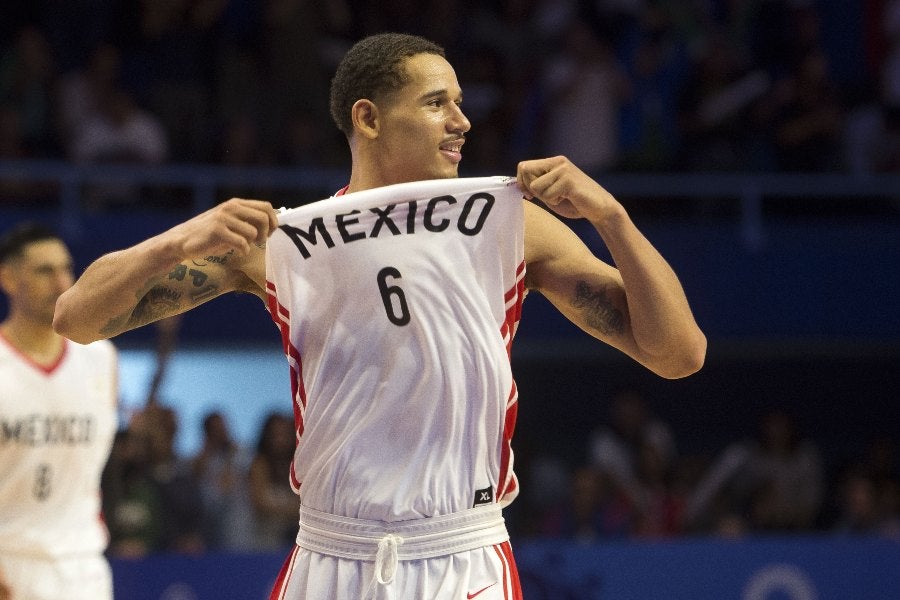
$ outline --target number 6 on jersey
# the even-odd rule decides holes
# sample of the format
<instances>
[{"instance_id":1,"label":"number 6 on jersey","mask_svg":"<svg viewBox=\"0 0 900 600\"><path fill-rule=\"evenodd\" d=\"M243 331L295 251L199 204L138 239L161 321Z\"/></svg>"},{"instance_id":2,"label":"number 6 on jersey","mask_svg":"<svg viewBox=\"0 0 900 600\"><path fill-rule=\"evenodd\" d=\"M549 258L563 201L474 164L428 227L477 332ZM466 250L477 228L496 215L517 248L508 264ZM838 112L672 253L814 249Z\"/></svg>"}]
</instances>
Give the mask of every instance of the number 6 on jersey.
<instances>
[{"instance_id":1,"label":"number 6 on jersey","mask_svg":"<svg viewBox=\"0 0 900 600\"><path fill-rule=\"evenodd\" d=\"M394 324L398 326L406 326L410 321L410 314L403 290L398 286L388 284L388 278L397 279L402 278L400 273L395 267L385 267L378 272L377 279L378 286L388 319ZM396 298L396 307L394 301Z\"/></svg>"}]
</instances>

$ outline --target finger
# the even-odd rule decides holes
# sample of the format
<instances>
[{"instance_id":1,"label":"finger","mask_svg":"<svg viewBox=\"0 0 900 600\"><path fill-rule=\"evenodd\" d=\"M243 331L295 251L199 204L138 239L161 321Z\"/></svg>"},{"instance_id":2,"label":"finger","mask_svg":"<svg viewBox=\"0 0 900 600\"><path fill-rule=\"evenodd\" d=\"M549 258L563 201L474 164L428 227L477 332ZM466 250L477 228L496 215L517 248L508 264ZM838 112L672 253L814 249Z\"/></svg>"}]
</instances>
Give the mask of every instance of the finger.
<instances>
[{"instance_id":1,"label":"finger","mask_svg":"<svg viewBox=\"0 0 900 600\"><path fill-rule=\"evenodd\" d=\"M276 210L269 204L267 212L269 220L269 225L268 236L271 236L274 231L278 228L279 224Z\"/></svg>"},{"instance_id":2,"label":"finger","mask_svg":"<svg viewBox=\"0 0 900 600\"><path fill-rule=\"evenodd\" d=\"M257 229L257 234L255 241L260 244L264 243L267 238L278 228L278 220L276 212L269 201L247 200L243 207L250 210L250 212L244 213L246 220L252 222Z\"/></svg>"},{"instance_id":3,"label":"finger","mask_svg":"<svg viewBox=\"0 0 900 600\"><path fill-rule=\"evenodd\" d=\"M529 199L534 198L530 191L526 177L525 169L523 168L523 164L524 163L520 162L517 167L516 178L518 187L523 194L525 198Z\"/></svg>"},{"instance_id":4,"label":"finger","mask_svg":"<svg viewBox=\"0 0 900 600\"><path fill-rule=\"evenodd\" d=\"M232 250L238 255L243 256L249 253L251 248L251 241L253 237L249 238L242 234L229 229L227 229L216 239L218 246L227 252Z\"/></svg>"},{"instance_id":5,"label":"finger","mask_svg":"<svg viewBox=\"0 0 900 600\"><path fill-rule=\"evenodd\" d=\"M539 160L530 160L519 162L517 170L517 182L520 188L528 199L532 199L537 195L534 185L534 181L544 172L543 161Z\"/></svg>"},{"instance_id":6,"label":"finger","mask_svg":"<svg viewBox=\"0 0 900 600\"><path fill-rule=\"evenodd\" d=\"M268 221L261 221L259 213L244 213L232 215L223 222L225 229L240 236L248 243L256 241L260 238L260 230L266 227Z\"/></svg>"}]
</instances>

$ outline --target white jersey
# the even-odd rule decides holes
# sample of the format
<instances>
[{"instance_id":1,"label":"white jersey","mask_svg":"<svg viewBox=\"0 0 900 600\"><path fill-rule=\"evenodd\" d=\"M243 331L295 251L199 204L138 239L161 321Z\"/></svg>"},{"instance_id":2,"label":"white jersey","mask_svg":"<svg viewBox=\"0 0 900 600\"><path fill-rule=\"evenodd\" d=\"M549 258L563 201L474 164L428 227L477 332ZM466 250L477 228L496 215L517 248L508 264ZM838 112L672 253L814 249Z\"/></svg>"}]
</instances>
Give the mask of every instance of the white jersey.
<instances>
[{"instance_id":1,"label":"white jersey","mask_svg":"<svg viewBox=\"0 0 900 600\"><path fill-rule=\"evenodd\" d=\"M280 226L267 243L266 264L269 311L279 329L290 368L298 440L290 479L305 506L327 513L361 519L396 521L443 515L494 502L509 503L518 492L510 443L516 417L517 395L509 355L524 296L524 202L513 178L485 177L405 183L332 198L280 213Z\"/></svg>"},{"instance_id":2,"label":"white jersey","mask_svg":"<svg viewBox=\"0 0 900 600\"><path fill-rule=\"evenodd\" d=\"M0 555L26 555L42 558L54 558L103 552L108 542L108 534L101 517L100 478L106 463L117 426L117 360L114 345L106 340L84 346L67 341L57 363L49 367L40 366L18 351L0 334Z\"/></svg>"}]
</instances>

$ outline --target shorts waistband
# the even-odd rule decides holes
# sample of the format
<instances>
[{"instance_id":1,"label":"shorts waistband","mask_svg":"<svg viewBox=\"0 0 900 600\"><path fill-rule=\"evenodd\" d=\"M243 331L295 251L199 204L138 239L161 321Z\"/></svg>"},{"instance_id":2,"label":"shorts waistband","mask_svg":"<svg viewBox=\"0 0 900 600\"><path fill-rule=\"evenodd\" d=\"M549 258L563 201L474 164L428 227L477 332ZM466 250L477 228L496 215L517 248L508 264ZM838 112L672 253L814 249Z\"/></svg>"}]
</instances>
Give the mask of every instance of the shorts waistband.
<instances>
[{"instance_id":1,"label":"shorts waistband","mask_svg":"<svg viewBox=\"0 0 900 600\"><path fill-rule=\"evenodd\" d=\"M509 538L499 504L491 504L445 515L393 522L359 519L334 515L302 506L300 510L299 529L296 542L299 547L327 555L358 560L373 561L388 539L397 560L414 560L442 556L506 542Z\"/></svg>"}]
</instances>

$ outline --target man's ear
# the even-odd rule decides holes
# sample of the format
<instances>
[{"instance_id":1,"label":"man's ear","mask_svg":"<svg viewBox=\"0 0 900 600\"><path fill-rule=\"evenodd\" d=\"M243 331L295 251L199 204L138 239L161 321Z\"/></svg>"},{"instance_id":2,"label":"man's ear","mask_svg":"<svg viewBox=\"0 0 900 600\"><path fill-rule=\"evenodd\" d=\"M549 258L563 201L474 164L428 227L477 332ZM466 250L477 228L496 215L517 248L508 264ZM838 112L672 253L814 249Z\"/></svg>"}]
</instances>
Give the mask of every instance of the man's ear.
<instances>
[{"instance_id":1,"label":"man's ear","mask_svg":"<svg viewBox=\"0 0 900 600\"><path fill-rule=\"evenodd\" d=\"M0 291L9 296L12 290L13 277L12 272L12 266L8 264L0 265Z\"/></svg>"},{"instance_id":2,"label":"man's ear","mask_svg":"<svg viewBox=\"0 0 900 600\"><path fill-rule=\"evenodd\" d=\"M359 99L353 105L351 109L351 120L353 124L354 131L368 139L373 139L378 136L380 128L379 112L376 104L370 100L366 99Z\"/></svg>"}]
</instances>

